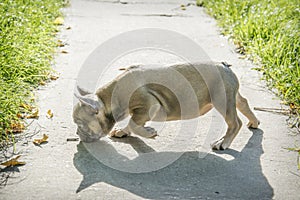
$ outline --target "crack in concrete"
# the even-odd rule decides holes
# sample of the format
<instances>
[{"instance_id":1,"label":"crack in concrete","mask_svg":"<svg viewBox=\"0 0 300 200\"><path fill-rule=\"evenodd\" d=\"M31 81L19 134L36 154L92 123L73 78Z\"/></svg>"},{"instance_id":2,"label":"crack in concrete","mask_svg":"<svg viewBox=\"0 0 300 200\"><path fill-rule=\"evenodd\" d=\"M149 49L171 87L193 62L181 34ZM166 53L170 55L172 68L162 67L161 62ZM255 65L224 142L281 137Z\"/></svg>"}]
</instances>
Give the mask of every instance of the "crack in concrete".
<instances>
[{"instance_id":1,"label":"crack in concrete","mask_svg":"<svg viewBox=\"0 0 300 200\"><path fill-rule=\"evenodd\" d=\"M127 4L181 4L185 3L184 0L166 0L158 1L140 0L86 0L88 1L92 1L104 3ZM183 4L187 6L191 5L195 5L194 1L190 0L188 0L186 1L190 3Z\"/></svg>"},{"instance_id":2,"label":"crack in concrete","mask_svg":"<svg viewBox=\"0 0 300 200\"><path fill-rule=\"evenodd\" d=\"M193 16L182 14L177 14L179 13L174 14L158 13L142 14L138 14L124 13L120 15L125 16L134 16L132 17L137 16L152 17L191 17Z\"/></svg>"}]
</instances>

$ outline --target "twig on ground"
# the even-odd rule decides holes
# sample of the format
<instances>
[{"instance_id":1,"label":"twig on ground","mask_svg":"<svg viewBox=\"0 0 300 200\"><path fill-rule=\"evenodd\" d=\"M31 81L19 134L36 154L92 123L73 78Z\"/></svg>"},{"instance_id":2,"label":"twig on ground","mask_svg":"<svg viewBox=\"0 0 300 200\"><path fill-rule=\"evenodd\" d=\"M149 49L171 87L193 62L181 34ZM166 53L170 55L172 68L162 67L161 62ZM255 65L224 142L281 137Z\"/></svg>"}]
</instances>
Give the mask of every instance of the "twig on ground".
<instances>
[{"instance_id":1,"label":"twig on ground","mask_svg":"<svg viewBox=\"0 0 300 200\"><path fill-rule=\"evenodd\" d=\"M254 111L255 110L266 112L269 112L277 114L281 114L284 115L289 116L287 120L286 121L288 125L291 129L296 131L296 134L300 134L300 117L297 111L296 113L295 110L291 109L277 108L268 108L258 107L254 107Z\"/></svg>"},{"instance_id":2,"label":"twig on ground","mask_svg":"<svg viewBox=\"0 0 300 200\"><path fill-rule=\"evenodd\" d=\"M278 108L268 108L258 107L254 107L254 111L255 110L261 111L274 113L279 114L288 115L292 112L288 109Z\"/></svg>"}]
</instances>

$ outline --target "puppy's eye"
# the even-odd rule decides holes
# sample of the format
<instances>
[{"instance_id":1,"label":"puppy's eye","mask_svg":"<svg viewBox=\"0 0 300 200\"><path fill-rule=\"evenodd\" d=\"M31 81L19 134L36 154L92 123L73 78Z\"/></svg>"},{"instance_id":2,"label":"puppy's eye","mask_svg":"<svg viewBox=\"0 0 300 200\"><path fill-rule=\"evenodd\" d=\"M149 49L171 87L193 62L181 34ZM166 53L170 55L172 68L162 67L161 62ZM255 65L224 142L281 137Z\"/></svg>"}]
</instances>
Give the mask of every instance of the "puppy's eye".
<instances>
[{"instance_id":1,"label":"puppy's eye","mask_svg":"<svg viewBox=\"0 0 300 200\"><path fill-rule=\"evenodd\" d=\"M77 119L76 119L73 121L77 124L83 124L83 122L81 120Z\"/></svg>"},{"instance_id":2,"label":"puppy's eye","mask_svg":"<svg viewBox=\"0 0 300 200\"><path fill-rule=\"evenodd\" d=\"M80 128L83 128L85 126L82 124L78 124L79 129Z\"/></svg>"}]
</instances>

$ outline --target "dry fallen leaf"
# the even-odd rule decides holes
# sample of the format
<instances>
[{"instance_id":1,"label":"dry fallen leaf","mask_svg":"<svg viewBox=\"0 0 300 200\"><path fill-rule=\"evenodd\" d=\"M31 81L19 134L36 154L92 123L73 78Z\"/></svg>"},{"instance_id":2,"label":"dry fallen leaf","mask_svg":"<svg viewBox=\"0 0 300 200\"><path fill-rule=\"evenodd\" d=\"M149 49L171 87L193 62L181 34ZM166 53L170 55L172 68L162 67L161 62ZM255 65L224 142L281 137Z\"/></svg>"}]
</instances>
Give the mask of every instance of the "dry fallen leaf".
<instances>
[{"instance_id":1,"label":"dry fallen leaf","mask_svg":"<svg viewBox=\"0 0 300 200\"><path fill-rule=\"evenodd\" d=\"M26 117L24 113L17 113L17 117L21 119L24 119Z\"/></svg>"},{"instance_id":2,"label":"dry fallen leaf","mask_svg":"<svg viewBox=\"0 0 300 200\"><path fill-rule=\"evenodd\" d=\"M64 47L66 45L63 43L58 43L57 46L60 47Z\"/></svg>"},{"instance_id":3,"label":"dry fallen leaf","mask_svg":"<svg viewBox=\"0 0 300 200\"><path fill-rule=\"evenodd\" d=\"M27 163L23 162L17 160L22 156L20 155L19 155L15 158L13 158L3 163L0 164L7 167L14 166L24 165Z\"/></svg>"},{"instance_id":4,"label":"dry fallen leaf","mask_svg":"<svg viewBox=\"0 0 300 200\"><path fill-rule=\"evenodd\" d=\"M43 134L43 138L39 139L34 139L33 142L35 145L39 145L43 143L47 142L48 136L45 134Z\"/></svg>"},{"instance_id":5,"label":"dry fallen leaf","mask_svg":"<svg viewBox=\"0 0 300 200\"><path fill-rule=\"evenodd\" d=\"M57 25L62 25L64 23L64 19L62 17L58 17L54 20L54 24Z\"/></svg>"},{"instance_id":6,"label":"dry fallen leaf","mask_svg":"<svg viewBox=\"0 0 300 200\"><path fill-rule=\"evenodd\" d=\"M67 54L68 52L69 51L63 50L62 49L61 53Z\"/></svg>"},{"instance_id":7,"label":"dry fallen leaf","mask_svg":"<svg viewBox=\"0 0 300 200\"><path fill-rule=\"evenodd\" d=\"M66 30L70 30L71 28L69 25L66 29Z\"/></svg>"},{"instance_id":8,"label":"dry fallen leaf","mask_svg":"<svg viewBox=\"0 0 300 200\"><path fill-rule=\"evenodd\" d=\"M12 132L15 133L21 133L25 128L24 124L19 122L15 123L12 123L10 127Z\"/></svg>"},{"instance_id":9,"label":"dry fallen leaf","mask_svg":"<svg viewBox=\"0 0 300 200\"><path fill-rule=\"evenodd\" d=\"M294 103L290 103L289 105L292 110L295 109L296 109L296 107Z\"/></svg>"},{"instance_id":10,"label":"dry fallen leaf","mask_svg":"<svg viewBox=\"0 0 300 200\"><path fill-rule=\"evenodd\" d=\"M52 75L50 77L51 80L57 80L59 77L60 76Z\"/></svg>"},{"instance_id":11,"label":"dry fallen leaf","mask_svg":"<svg viewBox=\"0 0 300 200\"><path fill-rule=\"evenodd\" d=\"M28 119L38 118L39 116L39 110L38 109L36 110L30 114L25 117Z\"/></svg>"},{"instance_id":12,"label":"dry fallen leaf","mask_svg":"<svg viewBox=\"0 0 300 200\"><path fill-rule=\"evenodd\" d=\"M53 112L49 109L47 112L47 118L50 118L48 119L53 118Z\"/></svg>"},{"instance_id":13,"label":"dry fallen leaf","mask_svg":"<svg viewBox=\"0 0 300 200\"><path fill-rule=\"evenodd\" d=\"M43 81L41 81L40 84L41 85L43 86L47 84Z\"/></svg>"},{"instance_id":14,"label":"dry fallen leaf","mask_svg":"<svg viewBox=\"0 0 300 200\"><path fill-rule=\"evenodd\" d=\"M25 109L29 111L31 111L35 108L33 106L23 103L21 103L20 107Z\"/></svg>"}]
</instances>

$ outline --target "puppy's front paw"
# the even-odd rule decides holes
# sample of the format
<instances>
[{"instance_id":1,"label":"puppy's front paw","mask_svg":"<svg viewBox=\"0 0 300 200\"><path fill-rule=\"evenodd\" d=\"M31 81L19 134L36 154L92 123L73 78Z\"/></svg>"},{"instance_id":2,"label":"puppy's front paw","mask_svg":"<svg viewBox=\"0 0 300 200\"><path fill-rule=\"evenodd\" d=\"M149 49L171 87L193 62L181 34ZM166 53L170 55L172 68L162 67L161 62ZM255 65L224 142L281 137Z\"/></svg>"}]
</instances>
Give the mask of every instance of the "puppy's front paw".
<instances>
[{"instance_id":1,"label":"puppy's front paw","mask_svg":"<svg viewBox=\"0 0 300 200\"><path fill-rule=\"evenodd\" d=\"M224 139L225 138L222 138L218 140L211 144L211 146L213 150L224 150L228 148L230 146L228 145L227 145Z\"/></svg>"},{"instance_id":2,"label":"puppy's front paw","mask_svg":"<svg viewBox=\"0 0 300 200\"><path fill-rule=\"evenodd\" d=\"M145 129L147 132L146 138L147 137L148 138L152 138L153 139L157 136L158 136L157 132L154 128L150 127L145 127Z\"/></svg>"},{"instance_id":3,"label":"puppy's front paw","mask_svg":"<svg viewBox=\"0 0 300 200\"><path fill-rule=\"evenodd\" d=\"M254 120L256 121L249 121L247 125L248 128L254 128L254 129L258 128L258 127L260 123L260 121L258 120Z\"/></svg>"},{"instance_id":4,"label":"puppy's front paw","mask_svg":"<svg viewBox=\"0 0 300 200\"><path fill-rule=\"evenodd\" d=\"M111 137L115 137L120 138L125 137L129 135L130 134L121 129L115 129L111 131L109 135Z\"/></svg>"},{"instance_id":5,"label":"puppy's front paw","mask_svg":"<svg viewBox=\"0 0 300 200\"><path fill-rule=\"evenodd\" d=\"M146 138L150 138L154 139L154 138L159 135L157 135L157 131L153 128L149 127L137 127L139 128L135 128L133 131L133 133L134 133L141 136Z\"/></svg>"}]
</instances>

